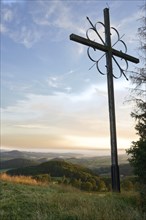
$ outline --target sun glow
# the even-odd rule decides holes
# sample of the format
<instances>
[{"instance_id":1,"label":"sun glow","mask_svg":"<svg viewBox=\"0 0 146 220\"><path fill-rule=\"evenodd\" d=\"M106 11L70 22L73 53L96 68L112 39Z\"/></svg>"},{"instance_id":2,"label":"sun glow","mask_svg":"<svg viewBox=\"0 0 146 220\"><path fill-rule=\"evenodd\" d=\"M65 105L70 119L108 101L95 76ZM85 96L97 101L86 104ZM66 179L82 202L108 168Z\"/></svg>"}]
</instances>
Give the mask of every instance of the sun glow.
<instances>
[{"instance_id":1,"label":"sun glow","mask_svg":"<svg viewBox=\"0 0 146 220\"><path fill-rule=\"evenodd\" d=\"M102 138L96 137L90 137L74 136L66 136L65 138L67 139L72 146L76 146L90 149L90 147L95 148L107 148L109 144L109 138L107 137L100 137Z\"/></svg>"}]
</instances>

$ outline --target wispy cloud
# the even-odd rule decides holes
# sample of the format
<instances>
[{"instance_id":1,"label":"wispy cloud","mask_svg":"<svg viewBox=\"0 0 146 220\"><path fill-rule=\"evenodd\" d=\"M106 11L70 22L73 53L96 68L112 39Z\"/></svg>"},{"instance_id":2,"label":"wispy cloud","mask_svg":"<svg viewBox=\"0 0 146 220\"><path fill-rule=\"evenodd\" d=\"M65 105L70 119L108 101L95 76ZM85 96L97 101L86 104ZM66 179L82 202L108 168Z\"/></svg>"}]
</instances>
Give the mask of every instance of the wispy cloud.
<instances>
[{"instance_id":1,"label":"wispy cloud","mask_svg":"<svg viewBox=\"0 0 146 220\"><path fill-rule=\"evenodd\" d=\"M15 3L14 5L5 5L2 7L1 24L1 32L5 34L14 41L14 42L23 44L25 47L29 48L41 38L42 34L41 32L37 30L37 28L33 23L29 24L27 17L26 16L28 15L21 14L21 6L20 8L19 4L17 8Z\"/></svg>"},{"instance_id":2,"label":"wispy cloud","mask_svg":"<svg viewBox=\"0 0 146 220\"><path fill-rule=\"evenodd\" d=\"M3 17L3 21L7 22L11 22L12 21L14 16L13 12L9 9L4 9L3 11L2 9Z\"/></svg>"},{"instance_id":3,"label":"wispy cloud","mask_svg":"<svg viewBox=\"0 0 146 220\"><path fill-rule=\"evenodd\" d=\"M8 120L20 122L27 121L28 121L30 125L30 117L32 121L33 120L37 119L37 121L45 120L45 118L48 118L48 122L52 122L66 120L66 118L71 117L75 117L80 118L84 111L85 115L89 110L91 106L86 103L91 102L97 98L96 90L95 89L93 85L91 88L89 88L85 91L77 95L75 94L68 94L61 92L57 92L53 94L53 96L49 95L43 96L45 95L37 95L31 94L27 95L26 99L21 101L18 101L17 104L2 109L2 113L6 121ZM65 89L69 90L72 88L67 88ZM85 105L89 106L87 107L89 108L85 108ZM81 103L82 101L82 105L80 105Z\"/></svg>"},{"instance_id":4,"label":"wispy cloud","mask_svg":"<svg viewBox=\"0 0 146 220\"><path fill-rule=\"evenodd\" d=\"M29 2L25 1L23 8L27 3L27 10L21 14L21 9L22 11L21 5L17 4L2 4L2 15L1 28L1 32L6 34L13 40L18 43L22 44L28 48L32 47L33 45L41 40L46 36L50 36L50 40L54 41L55 39L59 41L64 38L64 30L68 35L68 32L72 30L76 30L81 33L83 32L83 29L79 27L77 23L75 23L71 15L72 14L70 10L69 4L63 1L38 1L33 2L33 1ZM79 54L82 52L79 50ZM28 20L29 17L29 22Z\"/></svg>"},{"instance_id":5,"label":"wispy cloud","mask_svg":"<svg viewBox=\"0 0 146 220\"><path fill-rule=\"evenodd\" d=\"M122 30L125 35L123 39L124 39L124 40L128 45L128 43L131 44L135 44L135 43L137 40L137 30L139 26L140 25L139 20L143 15L143 12L139 10L137 10L137 13L133 12L135 13L131 14L127 17L121 20L121 22L117 25L117 29ZM134 24L136 25L133 25Z\"/></svg>"},{"instance_id":6,"label":"wispy cloud","mask_svg":"<svg viewBox=\"0 0 146 220\"><path fill-rule=\"evenodd\" d=\"M57 78L55 77L49 77L47 80L47 82L49 86L54 88L58 88L59 84L58 86Z\"/></svg>"},{"instance_id":7,"label":"wispy cloud","mask_svg":"<svg viewBox=\"0 0 146 220\"><path fill-rule=\"evenodd\" d=\"M20 124L14 125L12 126L20 128L33 129L49 129L47 128L51 129L49 128L51 127L43 125L35 123L33 124Z\"/></svg>"},{"instance_id":8,"label":"wispy cloud","mask_svg":"<svg viewBox=\"0 0 146 220\"><path fill-rule=\"evenodd\" d=\"M9 30L5 27L5 25L1 23L0 26L0 33L5 33Z\"/></svg>"},{"instance_id":9,"label":"wispy cloud","mask_svg":"<svg viewBox=\"0 0 146 220\"><path fill-rule=\"evenodd\" d=\"M39 135L40 139L37 143L31 139L32 146L38 146L42 140L42 145L47 146L47 144L43 141L48 139L43 135L50 135L50 142L53 146L57 146L59 139L61 146L66 145L67 143L71 146L76 146L85 147L87 143L94 147L100 144L103 146L108 143L109 136L108 119L107 94L105 88L101 86L102 87L97 88L97 86L93 84L88 86L85 90L77 94L72 93L60 92L54 92L53 95L42 95L30 94L25 97L25 100L18 101L15 105L12 105L2 109L2 135L6 135L10 137L13 132L13 138L19 134L23 140L27 134L33 137L34 133ZM128 117L123 116L123 112L119 115L118 124L118 133L121 138L125 138L127 135L127 128L126 124L128 124L129 131L128 136L133 136L133 132L131 128L131 123ZM55 138L61 137L54 142L54 138L51 142L51 138L52 134ZM67 87L66 90L71 91L71 88ZM122 105L118 102L118 109ZM120 101L121 99L121 93L119 93ZM18 143L19 143L19 138L16 138ZM127 108L123 110L127 112ZM125 120L125 124L123 128L123 126ZM54 77L54 82L56 79ZM27 145L28 147L28 140Z\"/></svg>"}]
</instances>

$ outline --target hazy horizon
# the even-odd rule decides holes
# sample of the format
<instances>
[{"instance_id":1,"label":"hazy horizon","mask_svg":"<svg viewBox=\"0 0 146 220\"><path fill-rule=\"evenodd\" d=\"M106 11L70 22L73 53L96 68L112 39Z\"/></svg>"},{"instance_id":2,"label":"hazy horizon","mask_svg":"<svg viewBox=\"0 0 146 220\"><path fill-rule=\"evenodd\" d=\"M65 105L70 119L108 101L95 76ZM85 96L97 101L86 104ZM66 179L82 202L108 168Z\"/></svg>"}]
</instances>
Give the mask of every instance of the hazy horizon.
<instances>
[{"instance_id":1,"label":"hazy horizon","mask_svg":"<svg viewBox=\"0 0 146 220\"><path fill-rule=\"evenodd\" d=\"M107 148L101 149L102 148L94 149L69 149L71 148L67 149L34 149L32 150L28 149L12 148L14 149L10 148L3 148L5 147L1 148L1 151L16 151L14 150L24 152L43 153L47 153L45 154L49 153L62 154L79 154L86 157L106 156L110 156L111 154L111 150ZM126 153L125 149L118 149L118 155L126 154Z\"/></svg>"}]
</instances>

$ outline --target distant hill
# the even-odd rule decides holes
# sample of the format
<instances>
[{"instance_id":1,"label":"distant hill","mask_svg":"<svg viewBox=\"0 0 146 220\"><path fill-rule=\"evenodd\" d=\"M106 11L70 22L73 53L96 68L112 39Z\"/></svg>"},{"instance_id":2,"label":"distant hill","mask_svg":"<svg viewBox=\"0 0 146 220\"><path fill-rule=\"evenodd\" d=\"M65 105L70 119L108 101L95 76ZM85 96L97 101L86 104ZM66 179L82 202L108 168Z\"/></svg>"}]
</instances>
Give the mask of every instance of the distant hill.
<instances>
[{"instance_id":1,"label":"distant hill","mask_svg":"<svg viewBox=\"0 0 146 220\"><path fill-rule=\"evenodd\" d=\"M119 167L120 175L123 176L130 176L134 174L133 171L133 169L129 163L127 164L120 164ZM111 167L109 166L102 166L100 167L91 169L94 171L92 172L94 172L98 175L111 175Z\"/></svg>"},{"instance_id":2,"label":"distant hill","mask_svg":"<svg viewBox=\"0 0 146 220\"><path fill-rule=\"evenodd\" d=\"M12 151L1 151L1 158L0 156L1 160L6 160L18 158L24 158L24 153L20 151L14 150Z\"/></svg>"},{"instance_id":3,"label":"distant hill","mask_svg":"<svg viewBox=\"0 0 146 220\"><path fill-rule=\"evenodd\" d=\"M70 162L76 164L80 164L80 165L88 167L90 169L103 167L108 166L110 166L111 162L111 156L98 156L94 157L88 157L74 158L76 157L69 158L65 158L65 161ZM127 164L129 163L127 159L128 159L128 156L125 154L121 155L119 155L118 158L119 164Z\"/></svg>"},{"instance_id":4,"label":"distant hill","mask_svg":"<svg viewBox=\"0 0 146 220\"><path fill-rule=\"evenodd\" d=\"M56 160L63 160L67 162L68 163L77 164L81 166L86 167L93 171L94 172L99 175L105 174L106 175L110 175L110 171L111 157L109 156L101 156L89 157L82 155L84 154L72 153L67 153L39 152L31 152L14 150L12 151L8 151L0 150L1 155L0 156L1 164L0 162L0 167L1 169L20 168L28 166L32 166L44 163L56 158ZM126 154L119 154L118 157L120 172L121 175L133 175L133 170L129 164L128 159L127 161L128 157ZM18 160L13 160L16 159Z\"/></svg>"},{"instance_id":5,"label":"distant hill","mask_svg":"<svg viewBox=\"0 0 146 220\"><path fill-rule=\"evenodd\" d=\"M26 175L24 176L32 175L30 176L44 174L49 174L53 177L61 177L65 176L69 178L73 178L80 179L84 181L88 178L95 176L97 176L97 175L87 168L67 162L63 161L65 160L60 160L54 159L56 160L51 160L49 161L36 166L31 166L23 168L16 169L7 171L8 174L11 175Z\"/></svg>"},{"instance_id":6,"label":"distant hill","mask_svg":"<svg viewBox=\"0 0 146 220\"><path fill-rule=\"evenodd\" d=\"M42 158L42 162L50 160L54 158L64 158L77 157L82 156L82 154L74 153L61 153L45 152L35 152L21 151L15 150L9 151L5 151L1 149L0 152L0 159L1 161L13 159L20 158L30 159L37 160L41 160Z\"/></svg>"},{"instance_id":7,"label":"distant hill","mask_svg":"<svg viewBox=\"0 0 146 220\"><path fill-rule=\"evenodd\" d=\"M30 166L38 165L39 163L37 161L21 158L15 158L17 159L13 159L4 161L0 161L0 169L7 169L16 168L20 168Z\"/></svg>"}]
</instances>

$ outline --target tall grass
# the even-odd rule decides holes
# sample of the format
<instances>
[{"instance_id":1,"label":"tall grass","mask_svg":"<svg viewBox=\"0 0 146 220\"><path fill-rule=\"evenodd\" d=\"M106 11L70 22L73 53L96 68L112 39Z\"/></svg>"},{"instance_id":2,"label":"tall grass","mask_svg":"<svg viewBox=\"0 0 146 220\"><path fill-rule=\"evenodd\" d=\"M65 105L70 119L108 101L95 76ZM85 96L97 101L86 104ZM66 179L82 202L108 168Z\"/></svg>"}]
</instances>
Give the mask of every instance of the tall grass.
<instances>
[{"instance_id":1,"label":"tall grass","mask_svg":"<svg viewBox=\"0 0 146 220\"><path fill-rule=\"evenodd\" d=\"M42 185L42 184L41 182L34 179L30 176L10 176L5 173L1 173L0 176L0 180L6 181L14 183L24 184L29 185Z\"/></svg>"},{"instance_id":2,"label":"tall grass","mask_svg":"<svg viewBox=\"0 0 146 220\"><path fill-rule=\"evenodd\" d=\"M9 182L2 180L4 181L0 181L1 192L1 196L0 207L1 208L0 217L1 220L146 220L146 215L138 209L138 199L137 194L130 193L120 194L105 193L101 194L95 193L88 193L82 192L71 187L63 187L60 185L51 185L45 186L16 184L13 182Z\"/></svg>"}]
</instances>

